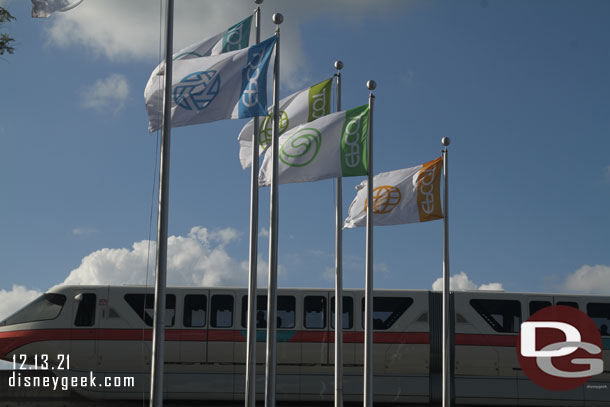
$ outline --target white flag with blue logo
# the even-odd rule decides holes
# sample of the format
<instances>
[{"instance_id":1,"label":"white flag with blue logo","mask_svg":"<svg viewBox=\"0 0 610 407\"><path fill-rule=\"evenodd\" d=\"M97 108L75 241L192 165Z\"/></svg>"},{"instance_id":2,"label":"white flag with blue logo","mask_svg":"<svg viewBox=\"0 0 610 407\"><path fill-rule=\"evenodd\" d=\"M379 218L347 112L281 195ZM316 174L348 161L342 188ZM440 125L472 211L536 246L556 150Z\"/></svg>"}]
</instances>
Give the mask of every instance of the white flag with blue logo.
<instances>
[{"instance_id":1,"label":"white flag with blue logo","mask_svg":"<svg viewBox=\"0 0 610 407\"><path fill-rule=\"evenodd\" d=\"M275 36L258 44L241 50L229 52L215 56L178 60L173 63L171 109L171 127L176 127L211 122L226 119L237 119L266 115L267 108L266 83L268 63L276 40ZM162 100L163 86L163 76L158 75L153 79L154 85L145 93L146 107L149 119L149 132L161 129L163 104Z\"/></svg>"},{"instance_id":2,"label":"white flag with blue logo","mask_svg":"<svg viewBox=\"0 0 610 407\"><path fill-rule=\"evenodd\" d=\"M192 44L184 48L173 54L173 61L181 59L187 59L217 55L227 52L243 49L249 45L249 39L251 28L252 14L243 20L222 32ZM154 78L158 75L164 75L164 63L160 63L152 72L145 89L145 95L151 91L151 87L155 85Z\"/></svg>"}]
</instances>

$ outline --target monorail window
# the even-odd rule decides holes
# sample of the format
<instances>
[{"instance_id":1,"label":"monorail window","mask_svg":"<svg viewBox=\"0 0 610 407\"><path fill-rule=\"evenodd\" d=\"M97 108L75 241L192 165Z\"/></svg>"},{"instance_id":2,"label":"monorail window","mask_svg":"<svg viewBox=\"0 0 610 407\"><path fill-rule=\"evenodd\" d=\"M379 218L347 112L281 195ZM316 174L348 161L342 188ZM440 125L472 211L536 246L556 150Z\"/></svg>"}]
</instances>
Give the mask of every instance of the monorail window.
<instances>
[{"instance_id":1,"label":"monorail window","mask_svg":"<svg viewBox=\"0 0 610 407\"><path fill-rule=\"evenodd\" d=\"M82 293L80 301L78 301L78 307L74 323L75 326L82 326L87 327L95 325L96 294L92 293Z\"/></svg>"},{"instance_id":2,"label":"monorail window","mask_svg":"<svg viewBox=\"0 0 610 407\"><path fill-rule=\"evenodd\" d=\"M342 325L343 329L351 329L353 326L353 298L344 296L343 299L343 306L342 315L343 313L342 321ZM331 326L333 330L335 327L335 297L331 297Z\"/></svg>"},{"instance_id":3,"label":"monorail window","mask_svg":"<svg viewBox=\"0 0 610 407\"><path fill-rule=\"evenodd\" d=\"M154 311L154 294L126 294L124 297L126 301L139 317L144 321L146 325L151 326L153 325ZM174 325L176 300L175 299L175 295L171 294L166 294L165 326L170 327Z\"/></svg>"},{"instance_id":4,"label":"monorail window","mask_svg":"<svg viewBox=\"0 0 610 407\"><path fill-rule=\"evenodd\" d=\"M478 299L472 299L470 302L471 305L496 332L516 333L519 332L521 321L521 313L520 302L515 300L500 300Z\"/></svg>"},{"instance_id":5,"label":"monorail window","mask_svg":"<svg viewBox=\"0 0 610 407\"><path fill-rule=\"evenodd\" d=\"M184 306L183 325L186 327L203 327L206 325L207 297L206 295L185 295L184 300Z\"/></svg>"},{"instance_id":6,"label":"monorail window","mask_svg":"<svg viewBox=\"0 0 610 407\"><path fill-rule=\"evenodd\" d=\"M589 303L587 306L587 313L589 317L593 320L599 329L602 336L610 336L610 303Z\"/></svg>"},{"instance_id":7,"label":"monorail window","mask_svg":"<svg viewBox=\"0 0 610 407\"><path fill-rule=\"evenodd\" d=\"M213 295L211 302L211 327L223 328L232 327L233 323L233 311L234 307L232 295Z\"/></svg>"},{"instance_id":8,"label":"monorail window","mask_svg":"<svg viewBox=\"0 0 610 407\"><path fill-rule=\"evenodd\" d=\"M413 303L413 299L408 297L373 297L373 329L382 330L388 330L399 318ZM365 313L365 297L362 300L362 326L365 327L365 322L366 318Z\"/></svg>"},{"instance_id":9,"label":"monorail window","mask_svg":"<svg viewBox=\"0 0 610 407\"><path fill-rule=\"evenodd\" d=\"M296 300L294 296L277 296L277 308L276 312L277 328L295 328ZM256 328L266 328L267 320L267 296L263 295L257 295L256 322ZM242 306L241 321L242 327L247 328L248 296L246 295L242 297Z\"/></svg>"},{"instance_id":10,"label":"monorail window","mask_svg":"<svg viewBox=\"0 0 610 407\"><path fill-rule=\"evenodd\" d=\"M552 305L551 302L547 301L530 301L529 305L529 309L530 315L532 315L538 311L542 309Z\"/></svg>"},{"instance_id":11,"label":"monorail window","mask_svg":"<svg viewBox=\"0 0 610 407\"><path fill-rule=\"evenodd\" d=\"M305 328L314 329L322 329L326 328L326 311L327 299L323 296L306 296L304 299L304 324Z\"/></svg>"},{"instance_id":12,"label":"monorail window","mask_svg":"<svg viewBox=\"0 0 610 407\"><path fill-rule=\"evenodd\" d=\"M4 320L0 325L11 325L30 322L54 319L58 317L66 301L66 297L62 294L46 293L39 297L29 304Z\"/></svg>"},{"instance_id":13,"label":"monorail window","mask_svg":"<svg viewBox=\"0 0 610 407\"><path fill-rule=\"evenodd\" d=\"M561 305L571 307L577 309L579 309L579 307L577 303L576 302L560 301L561 302L557 302L556 305Z\"/></svg>"}]
</instances>

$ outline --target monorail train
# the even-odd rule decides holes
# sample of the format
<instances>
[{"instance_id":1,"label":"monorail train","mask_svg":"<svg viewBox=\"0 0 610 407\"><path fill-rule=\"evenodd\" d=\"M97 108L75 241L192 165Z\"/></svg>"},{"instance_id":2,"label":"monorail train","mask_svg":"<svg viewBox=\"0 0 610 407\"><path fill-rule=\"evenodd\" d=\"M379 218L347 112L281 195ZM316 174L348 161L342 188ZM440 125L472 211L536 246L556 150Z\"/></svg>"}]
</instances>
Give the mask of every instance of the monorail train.
<instances>
[{"instance_id":1,"label":"monorail train","mask_svg":"<svg viewBox=\"0 0 610 407\"><path fill-rule=\"evenodd\" d=\"M577 296L475 291L451 293L452 360L451 367L454 377L452 400L459 405L610 406L610 336L604 326L610 326L610 296ZM91 399L141 399L149 388L153 305L154 299L152 288L131 286L57 286L0 323L0 358L40 364L45 356L55 375L94 375L100 383L106 377L135 377L135 387L100 387L75 389ZM240 288L168 288L166 310L165 399L243 400L245 381L247 290ZM421 290L376 290L374 296L374 399L376 403L397 402L437 405L441 397L441 293ZM334 389L334 291L319 289L279 289L278 294L277 321L277 400L312 401L332 401ZM585 385L569 391L548 391L531 382L520 368L515 348L521 323L537 310L553 304L576 307L590 316L602 332L604 372L591 378ZM344 348L344 397L346 401L362 400L364 295L362 290L345 290L343 306ZM266 296L261 289L257 298L257 397L263 399L266 323ZM64 367L69 354L69 371Z\"/></svg>"}]
</instances>

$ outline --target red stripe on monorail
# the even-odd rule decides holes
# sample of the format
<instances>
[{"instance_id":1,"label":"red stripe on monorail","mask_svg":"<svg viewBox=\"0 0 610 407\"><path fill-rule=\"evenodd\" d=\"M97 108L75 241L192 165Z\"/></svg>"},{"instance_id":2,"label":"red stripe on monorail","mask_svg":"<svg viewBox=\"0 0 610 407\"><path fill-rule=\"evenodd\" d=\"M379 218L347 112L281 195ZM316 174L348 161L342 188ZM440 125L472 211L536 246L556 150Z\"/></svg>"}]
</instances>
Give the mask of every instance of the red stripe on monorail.
<instances>
[{"instance_id":1,"label":"red stripe on monorail","mask_svg":"<svg viewBox=\"0 0 610 407\"><path fill-rule=\"evenodd\" d=\"M455 344L458 345L483 346L508 347L516 347L518 335L495 335L473 334L455 334Z\"/></svg>"},{"instance_id":2,"label":"red stripe on monorail","mask_svg":"<svg viewBox=\"0 0 610 407\"><path fill-rule=\"evenodd\" d=\"M410 344L430 344L430 336L428 332L374 332L374 343L379 343ZM343 331L343 339L344 343L364 343L364 332L357 332ZM334 332L330 332L330 337L329 342L334 343L335 339Z\"/></svg>"},{"instance_id":3,"label":"red stripe on monorail","mask_svg":"<svg viewBox=\"0 0 610 407\"><path fill-rule=\"evenodd\" d=\"M141 340L148 341L152 340L152 329L43 329L41 330L24 330L5 332L0 332L0 357L6 355L14 350L31 343L46 341L97 340L128 341ZM245 342L247 338L238 330L176 329L166 329L165 334L166 341L182 341ZM455 337L455 345L479 346L516 347L517 335L458 334ZM374 332L374 343L383 344L430 344L430 336L429 332ZM285 343L334 343L334 332L322 331L292 331L293 335ZM344 331L344 343L364 343L364 332Z\"/></svg>"}]
</instances>

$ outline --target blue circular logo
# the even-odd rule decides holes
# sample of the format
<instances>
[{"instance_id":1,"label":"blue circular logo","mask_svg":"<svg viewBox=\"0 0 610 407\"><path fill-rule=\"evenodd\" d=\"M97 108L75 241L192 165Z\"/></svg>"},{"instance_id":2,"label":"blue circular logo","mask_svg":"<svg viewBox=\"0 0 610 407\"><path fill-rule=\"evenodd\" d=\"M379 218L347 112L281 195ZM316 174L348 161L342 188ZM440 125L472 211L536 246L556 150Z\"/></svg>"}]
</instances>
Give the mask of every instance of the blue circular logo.
<instances>
[{"instance_id":1,"label":"blue circular logo","mask_svg":"<svg viewBox=\"0 0 610 407\"><path fill-rule=\"evenodd\" d=\"M174 101L177 105L187 110L203 110L209 105L219 92L220 84L220 75L215 71L201 71L190 74L183 78L175 88L173 93Z\"/></svg>"}]
</instances>

